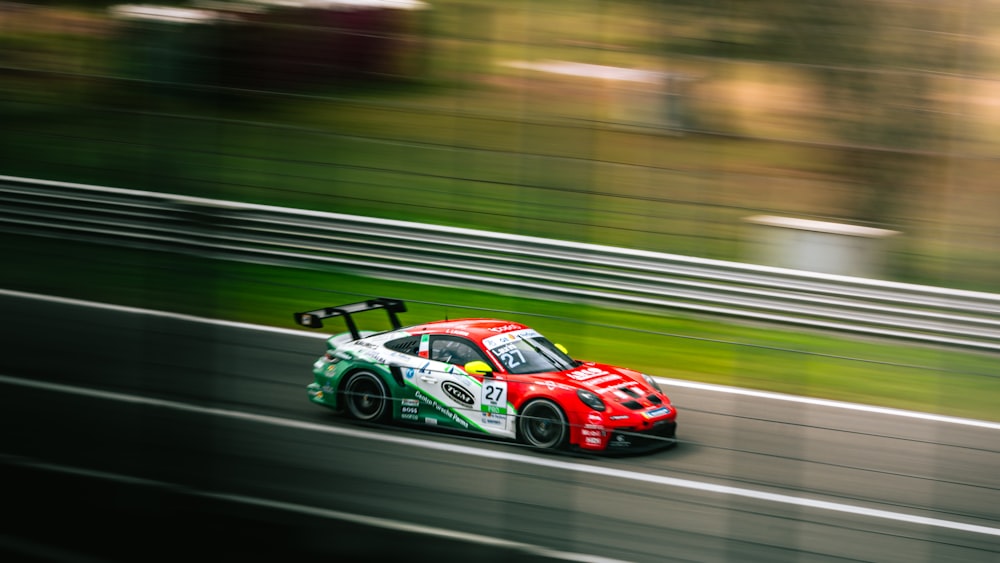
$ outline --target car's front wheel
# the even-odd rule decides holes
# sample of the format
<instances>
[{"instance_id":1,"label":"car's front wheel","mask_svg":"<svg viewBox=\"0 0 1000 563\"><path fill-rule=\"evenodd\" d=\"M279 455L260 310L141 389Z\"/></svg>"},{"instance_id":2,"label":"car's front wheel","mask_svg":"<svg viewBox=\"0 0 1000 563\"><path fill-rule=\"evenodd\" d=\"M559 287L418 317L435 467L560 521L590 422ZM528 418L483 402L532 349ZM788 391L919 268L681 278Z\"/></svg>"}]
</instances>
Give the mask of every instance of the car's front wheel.
<instances>
[{"instance_id":1,"label":"car's front wheel","mask_svg":"<svg viewBox=\"0 0 1000 563\"><path fill-rule=\"evenodd\" d=\"M537 399L523 406L518 416L518 435L524 443L540 449L559 449L566 444L569 432L567 419L561 408L555 402L545 399Z\"/></svg>"},{"instance_id":2,"label":"car's front wheel","mask_svg":"<svg viewBox=\"0 0 1000 563\"><path fill-rule=\"evenodd\" d=\"M364 421L380 421L386 419L391 411L391 397L384 381L377 375L368 371L361 371L350 374L343 388L343 394L347 409L353 418Z\"/></svg>"}]
</instances>

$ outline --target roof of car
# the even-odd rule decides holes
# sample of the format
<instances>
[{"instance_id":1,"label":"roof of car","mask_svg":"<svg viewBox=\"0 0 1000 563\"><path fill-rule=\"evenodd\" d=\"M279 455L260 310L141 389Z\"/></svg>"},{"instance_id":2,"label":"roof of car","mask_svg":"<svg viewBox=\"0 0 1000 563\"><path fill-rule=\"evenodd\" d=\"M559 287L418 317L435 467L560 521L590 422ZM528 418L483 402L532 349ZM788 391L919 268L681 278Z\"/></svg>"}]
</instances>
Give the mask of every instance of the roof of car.
<instances>
[{"instance_id":1,"label":"roof of car","mask_svg":"<svg viewBox=\"0 0 1000 563\"><path fill-rule=\"evenodd\" d=\"M435 321L409 327L405 331L412 333L452 334L471 337L478 340L491 336L508 332L529 328L525 325L507 320L488 318L465 318L461 319Z\"/></svg>"}]
</instances>

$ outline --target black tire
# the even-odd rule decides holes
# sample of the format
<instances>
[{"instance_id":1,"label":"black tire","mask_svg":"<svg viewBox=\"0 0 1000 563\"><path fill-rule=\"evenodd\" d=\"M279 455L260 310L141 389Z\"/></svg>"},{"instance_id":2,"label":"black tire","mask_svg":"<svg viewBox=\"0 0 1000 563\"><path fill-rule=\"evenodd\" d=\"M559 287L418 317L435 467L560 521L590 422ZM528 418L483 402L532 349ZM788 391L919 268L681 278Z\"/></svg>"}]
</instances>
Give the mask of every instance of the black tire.
<instances>
[{"instance_id":1,"label":"black tire","mask_svg":"<svg viewBox=\"0 0 1000 563\"><path fill-rule=\"evenodd\" d=\"M391 412L392 399L384 381L377 375L369 371L358 371L349 375L343 387L343 397L347 412L355 419L370 422L379 422L387 419Z\"/></svg>"},{"instance_id":2,"label":"black tire","mask_svg":"<svg viewBox=\"0 0 1000 563\"><path fill-rule=\"evenodd\" d=\"M538 449L555 450L563 448L567 442L569 433L569 426L565 415L560 407L552 401L547 399L536 399L523 406L518 416L518 436L522 442Z\"/></svg>"}]
</instances>

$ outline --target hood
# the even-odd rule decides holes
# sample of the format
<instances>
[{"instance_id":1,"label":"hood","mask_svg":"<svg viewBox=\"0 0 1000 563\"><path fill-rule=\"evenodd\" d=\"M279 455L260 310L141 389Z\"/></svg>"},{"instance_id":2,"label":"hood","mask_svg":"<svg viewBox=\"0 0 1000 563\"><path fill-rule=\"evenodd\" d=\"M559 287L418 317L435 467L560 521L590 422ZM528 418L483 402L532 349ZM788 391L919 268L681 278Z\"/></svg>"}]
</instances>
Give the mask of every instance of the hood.
<instances>
[{"instance_id":1,"label":"hood","mask_svg":"<svg viewBox=\"0 0 1000 563\"><path fill-rule=\"evenodd\" d=\"M597 394L606 400L616 402L643 397L657 392L646 383L640 372L624 368L598 363L588 362L569 370L550 374L553 378L557 378L563 382L572 385L577 385Z\"/></svg>"},{"instance_id":2,"label":"hood","mask_svg":"<svg viewBox=\"0 0 1000 563\"><path fill-rule=\"evenodd\" d=\"M669 406L669 400L660 392L648 384L641 373L633 370L604 364L586 363L573 369L552 374L561 378L564 383L577 385L596 394L607 404L617 404L626 409L634 411L645 410L662 406Z\"/></svg>"}]
</instances>

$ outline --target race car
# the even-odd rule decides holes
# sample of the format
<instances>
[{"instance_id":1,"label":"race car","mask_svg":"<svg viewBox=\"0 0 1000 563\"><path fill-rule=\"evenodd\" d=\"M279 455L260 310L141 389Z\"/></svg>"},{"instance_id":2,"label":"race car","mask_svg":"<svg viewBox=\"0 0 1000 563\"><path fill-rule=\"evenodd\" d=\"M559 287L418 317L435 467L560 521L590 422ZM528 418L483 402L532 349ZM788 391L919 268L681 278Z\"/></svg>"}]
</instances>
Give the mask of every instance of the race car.
<instances>
[{"instance_id":1,"label":"race car","mask_svg":"<svg viewBox=\"0 0 1000 563\"><path fill-rule=\"evenodd\" d=\"M543 450L575 450L604 453L649 451L674 445L677 413L652 377L631 369L573 359L562 345L553 343L534 329L517 322L490 318L467 318L437 321L403 327L397 314L406 312L406 304L399 299L378 298L293 314L297 324L314 329L323 328L323 320L341 316L348 330L327 338L325 353L313 363L313 381L307 385L308 400L366 422L394 421L450 428L519 442ZM392 329L387 331L358 330L355 314L381 309L388 314Z\"/></svg>"}]
</instances>

